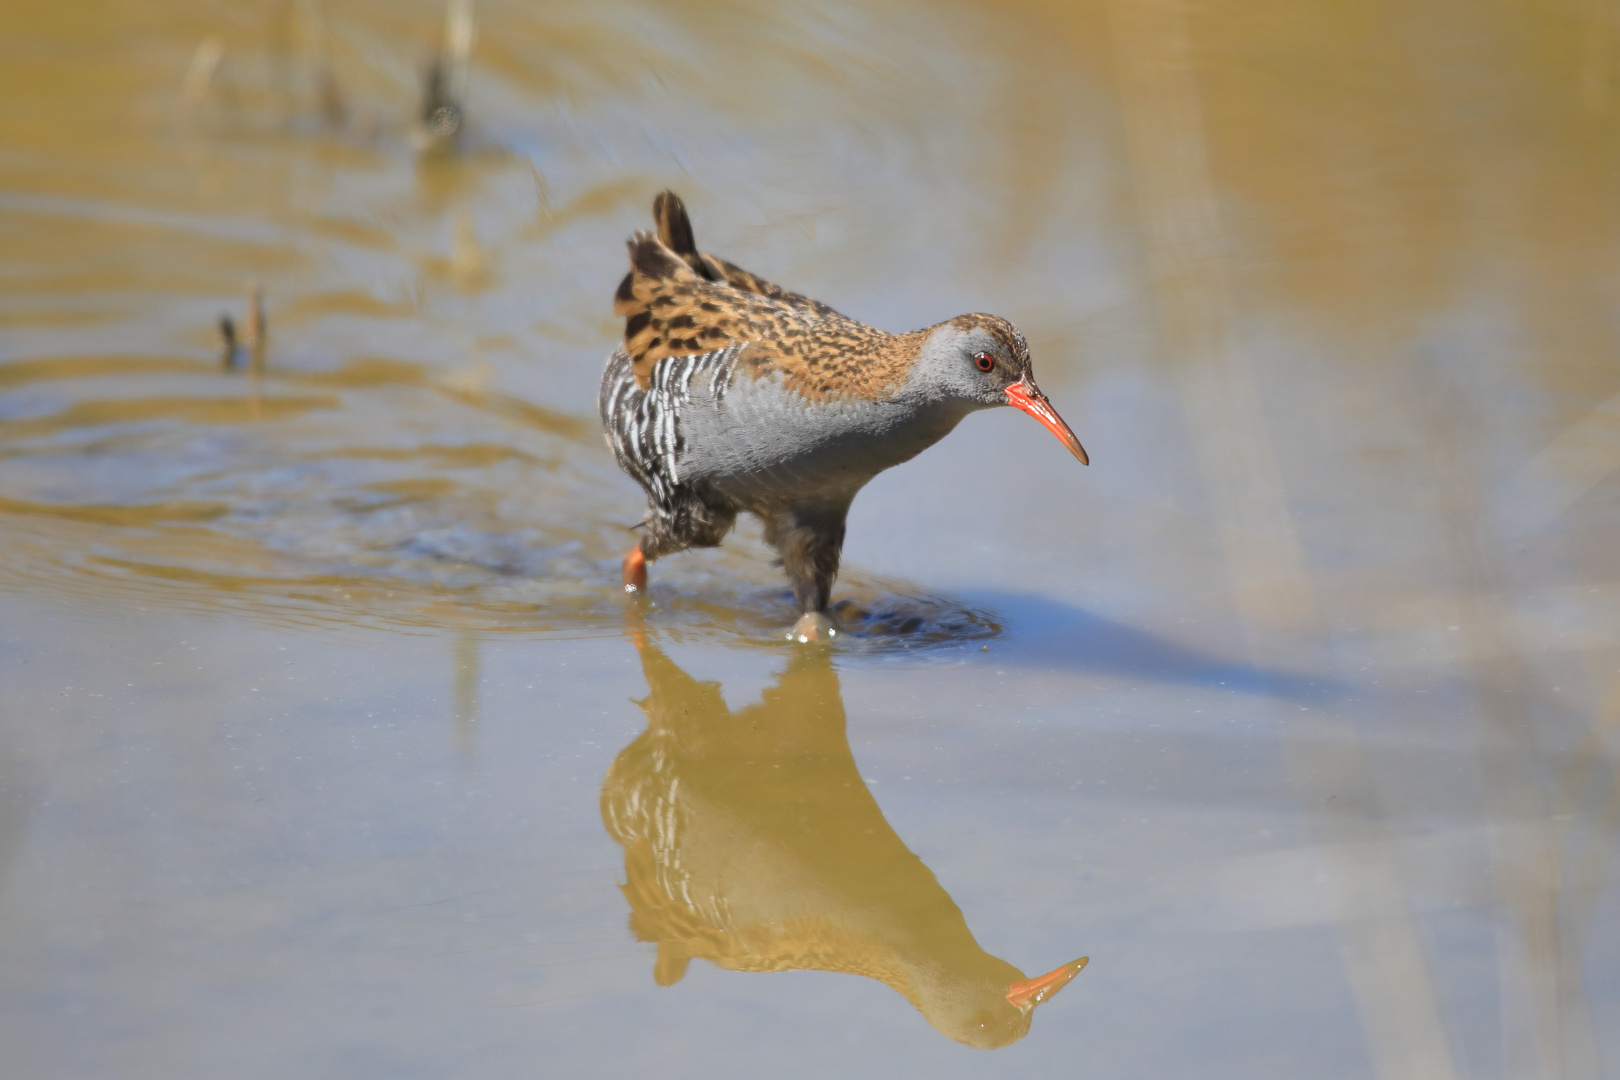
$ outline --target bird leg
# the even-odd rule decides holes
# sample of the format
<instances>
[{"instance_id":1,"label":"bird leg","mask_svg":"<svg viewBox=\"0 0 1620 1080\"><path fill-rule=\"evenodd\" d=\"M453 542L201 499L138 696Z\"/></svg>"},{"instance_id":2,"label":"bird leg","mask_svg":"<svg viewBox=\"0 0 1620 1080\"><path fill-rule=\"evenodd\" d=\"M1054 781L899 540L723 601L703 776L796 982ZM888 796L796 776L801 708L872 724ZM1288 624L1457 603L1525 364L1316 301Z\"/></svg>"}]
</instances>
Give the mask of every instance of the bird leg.
<instances>
[{"instance_id":1,"label":"bird leg","mask_svg":"<svg viewBox=\"0 0 1620 1080\"><path fill-rule=\"evenodd\" d=\"M624 555L622 561L623 585L626 592L645 592L647 585L647 564L657 558L693 547L716 547L735 524L736 508L724 504L689 497L671 510L655 507L637 527L644 530L639 544Z\"/></svg>"},{"instance_id":2,"label":"bird leg","mask_svg":"<svg viewBox=\"0 0 1620 1080\"><path fill-rule=\"evenodd\" d=\"M826 611L832 586L838 573L848 502L833 506L786 510L765 517L765 538L780 554L784 570L804 614L788 636L801 641L826 641L839 632L837 621Z\"/></svg>"},{"instance_id":3,"label":"bird leg","mask_svg":"<svg viewBox=\"0 0 1620 1080\"><path fill-rule=\"evenodd\" d=\"M648 578L647 569L647 560L639 545L628 550L622 559L623 587L626 593L646 592Z\"/></svg>"}]
</instances>

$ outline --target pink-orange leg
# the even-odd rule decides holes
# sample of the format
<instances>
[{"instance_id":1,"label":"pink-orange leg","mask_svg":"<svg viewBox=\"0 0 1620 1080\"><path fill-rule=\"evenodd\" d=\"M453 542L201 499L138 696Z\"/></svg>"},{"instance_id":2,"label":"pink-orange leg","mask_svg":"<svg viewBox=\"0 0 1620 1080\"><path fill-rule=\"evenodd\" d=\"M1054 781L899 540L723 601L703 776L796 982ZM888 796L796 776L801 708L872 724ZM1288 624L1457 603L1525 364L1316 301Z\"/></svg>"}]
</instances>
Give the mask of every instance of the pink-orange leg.
<instances>
[{"instance_id":1,"label":"pink-orange leg","mask_svg":"<svg viewBox=\"0 0 1620 1080\"><path fill-rule=\"evenodd\" d=\"M624 556L622 562L624 591L629 592L645 592L647 585L647 561L639 546L629 550Z\"/></svg>"}]
</instances>

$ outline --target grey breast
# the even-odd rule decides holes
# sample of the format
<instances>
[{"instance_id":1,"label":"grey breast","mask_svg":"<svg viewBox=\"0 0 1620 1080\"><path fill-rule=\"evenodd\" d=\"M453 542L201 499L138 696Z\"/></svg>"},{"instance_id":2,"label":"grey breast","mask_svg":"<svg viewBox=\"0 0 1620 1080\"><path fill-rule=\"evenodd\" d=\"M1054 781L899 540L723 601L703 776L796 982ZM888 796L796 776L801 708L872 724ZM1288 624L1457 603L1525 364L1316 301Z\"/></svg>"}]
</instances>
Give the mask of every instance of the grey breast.
<instances>
[{"instance_id":1,"label":"grey breast","mask_svg":"<svg viewBox=\"0 0 1620 1080\"><path fill-rule=\"evenodd\" d=\"M778 372L756 377L719 362L688 382L679 411L681 450L675 459L682 483L702 483L743 507L810 501L846 501L878 472L907 460L949 432L967 410L899 398L873 401L844 396L811 401L786 385Z\"/></svg>"}]
</instances>

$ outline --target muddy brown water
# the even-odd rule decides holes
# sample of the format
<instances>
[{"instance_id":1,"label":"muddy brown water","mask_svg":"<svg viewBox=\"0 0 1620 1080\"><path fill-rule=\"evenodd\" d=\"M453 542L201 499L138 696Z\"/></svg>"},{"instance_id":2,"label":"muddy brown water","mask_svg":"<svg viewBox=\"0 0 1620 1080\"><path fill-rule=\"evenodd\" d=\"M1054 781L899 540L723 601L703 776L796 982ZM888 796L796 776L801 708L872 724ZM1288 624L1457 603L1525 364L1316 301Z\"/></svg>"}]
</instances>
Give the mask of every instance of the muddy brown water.
<instances>
[{"instance_id":1,"label":"muddy brown water","mask_svg":"<svg viewBox=\"0 0 1620 1080\"><path fill-rule=\"evenodd\" d=\"M423 153L413 119L444 14L432 3L110 3L8 9L0 52L0 1050L8 1077L1096 1075L1172 1077L1599 1078L1620 1070L1620 319L1620 24L1603 4L972 4L478 3L459 146ZM855 633L828 655L779 640L794 613L755 527L723 549L657 563L648 605L627 610L615 579L641 500L604 448L593 414L625 239L665 185L687 197L703 247L894 331L990 309L1025 329L1043 386L1094 455L1090 470L1011 409L978 416L856 500L839 596ZM245 329L252 282L269 312L262 363L222 364L219 315ZM1006 987L1086 955L1090 964L1031 1015L1006 1004Z\"/></svg>"}]
</instances>

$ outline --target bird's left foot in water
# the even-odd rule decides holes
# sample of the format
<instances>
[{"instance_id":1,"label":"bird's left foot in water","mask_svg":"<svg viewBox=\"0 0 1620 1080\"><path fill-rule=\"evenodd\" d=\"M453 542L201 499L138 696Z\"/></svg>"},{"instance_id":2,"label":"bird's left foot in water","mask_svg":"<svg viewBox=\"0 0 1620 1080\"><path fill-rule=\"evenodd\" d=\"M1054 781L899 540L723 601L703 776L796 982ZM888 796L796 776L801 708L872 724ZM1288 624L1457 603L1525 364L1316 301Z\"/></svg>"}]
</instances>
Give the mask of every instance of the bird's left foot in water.
<instances>
[{"instance_id":1,"label":"bird's left foot in water","mask_svg":"<svg viewBox=\"0 0 1620 1080\"><path fill-rule=\"evenodd\" d=\"M842 633L842 629L837 621L828 611L805 613L787 634L789 640L802 643L830 643Z\"/></svg>"}]
</instances>

